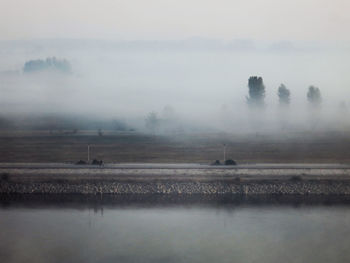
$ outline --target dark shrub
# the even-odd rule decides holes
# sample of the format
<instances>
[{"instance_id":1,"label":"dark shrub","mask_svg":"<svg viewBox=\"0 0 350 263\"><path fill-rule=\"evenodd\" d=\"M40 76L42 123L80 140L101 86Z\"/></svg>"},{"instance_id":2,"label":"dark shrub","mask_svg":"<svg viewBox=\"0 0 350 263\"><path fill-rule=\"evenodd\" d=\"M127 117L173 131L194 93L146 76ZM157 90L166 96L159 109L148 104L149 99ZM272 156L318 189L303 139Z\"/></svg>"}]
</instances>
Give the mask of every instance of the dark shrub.
<instances>
[{"instance_id":1,"label":"dark shrub","mask_svg":"<svg viewBox=\"0 0 350 263\"><path fill-rule=\"evenodd\" d=\"M54 179L50 181L58 184L64 184L68 183L68 180L64 179Z\"/></svg>"},{"instance_id":2,"label":"dark shrub","mask_svg":"<svg viewBox=\"0 0 350 263\"><path fill-rule=\"evenodd\" d=\"M216 160L216 161L211 164L213 165L220 165L221 164L219 160Z\"/></svg>"},{"instance_id":3,"label":"dark shrub","mask_svg":"<svg viewBox=\"0 0 350 263\"><path fill-rule=\"evenodd\" d=\"M102 165L103 163L103 161L102 160L98 160L94 159L91 164L94 165Z\"/></svg>"},{"instance_id":4,"label":"dark shrub","mask_svg":"<svg viewBox=\"0 0 350 263\"><path fill-rule=\"evenodd\" d=\"M2 173L0 179L1 177L1 181L5 181L5 182L9 181L9 175L6 173Z\"/></svg>"},{"instance_id":5,"label":"dark shrub","mask_svg":"<svg viewBox=\"0 0 350 263\"><path fill-rule=\"evenodd\" d=\"M297 175L293 176L289 179L292 181L302 181L302 177Z\"/></svg>"},{"instance_id":6,"label":"dark shrub","mask_svg":"<svg viewBox=\"0 0 350 263\"><path fill-rule=\"evenodd\" d=\"M230 159L226 160L225 161L225 165L237 165L237 164L234 160Z\"/></svg>"},{"instance_id":7,"label":"dark shrub","mask_svg":"<svg viewBox=\"0 0 350 263\"><path fill-rule=\"evenodd\" d=\"M83 165L87 164L85 161L81 160L80 159L77 163L76 161L76 165Z\"/></svg>"}]
</instances>

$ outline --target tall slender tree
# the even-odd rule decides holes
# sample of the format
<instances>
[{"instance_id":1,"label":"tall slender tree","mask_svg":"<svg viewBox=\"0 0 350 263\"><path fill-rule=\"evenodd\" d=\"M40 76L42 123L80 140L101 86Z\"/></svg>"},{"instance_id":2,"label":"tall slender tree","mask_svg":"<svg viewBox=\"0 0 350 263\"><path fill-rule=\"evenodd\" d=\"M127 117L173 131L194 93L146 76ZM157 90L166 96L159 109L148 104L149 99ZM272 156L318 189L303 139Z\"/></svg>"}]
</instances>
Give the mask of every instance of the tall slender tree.
<instances>
[{"instance_id":1,"label":"tall slender tree","mask_svg":"<svg viewBox=\"0 0 350 263\"><path fill-rule=\"evenodd\" d=\"M157 115L158 114L154 112L150 112L146 118L145 121L146 128L153 134L157 133L156 132L156 130L159 125L159 120Z\"/></svg>"},{"instance_id":2,"label":"tall slender tree","mask_svg":"<svg viewBox=\"0 0 350 263\"><path fill-rule=\"evenodd\" d=\"M321 96L321 92L320 92L319 88L316 87L311 85L308 90L307 94L307 98L311 106L316 107L320 106L322 100Z\"/></svg>"},{"instance_id":3,"label":"tall slender tree","mask_svg":"<svg viewBox=\"0 0 350 263\"><path fill-rule=\"evenodd\" d=\"M281 84L278 89L278 92L279 102L281 106L285 106L290 104L290 93L291 95L289 88L288 90L284 84Z\"/></svg>"},{"instance_id":4,"label":"tall slender tree","mask_svg":"<svg viewBox=\"0 0 350 263\"><path fill-rule=\"evenodd\" d=\"M321 113L320 109L321 101L322 101L320 89L314 86L309 86L307 94L307 98L309 103L310 120L309 121L310 127L312 130L316 129L316 128L319 123L321 115L319 114Z\"/></svg>"},{"instance_id":5,"label":"tall slender tree","mask_svg":"<svg viewBox=\"0 0 350 263\"><path fill-rule=\"evenodd\" d=\"M265 86L264 86L262 77L252 76L248 79L248 83L249 95L246 97L248 105L253 108L260 108L264 106L265 90Z\"/></svg>"}]
</instances>

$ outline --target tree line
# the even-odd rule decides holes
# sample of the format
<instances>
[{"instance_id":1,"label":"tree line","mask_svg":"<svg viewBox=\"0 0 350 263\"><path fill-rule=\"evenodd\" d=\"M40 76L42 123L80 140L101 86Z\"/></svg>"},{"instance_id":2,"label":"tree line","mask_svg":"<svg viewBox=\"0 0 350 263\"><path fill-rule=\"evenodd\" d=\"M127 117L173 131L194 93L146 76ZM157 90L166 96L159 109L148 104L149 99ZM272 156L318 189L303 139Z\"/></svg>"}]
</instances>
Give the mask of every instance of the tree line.
<instances>
[{"instance_id":1,"label":"tree line","mask_svg":"<svg viewBox=\"0 0 350 263\"><path fill-rule=\"evenodd\" d=\"M262 77L255 76L251 76L248 80L248 96L246 97L247 103L251 108L261 108L265 106L265 86ZM321 93L319 88L311 85L308 89L307 95L307 99L310 104L315 107L319 106L322 102ZM277 95L279 99L279 104L282 106L287 106L290 104L291 96L291 92L284 84L280 84L277 91Z\"/></svg>"},{"instance_id":2,"label":"tree line","mask_svg":"<svg viewBox=\"0 0 350 263\"><path fill-rule=\"evenodd\" d=\"M40 59L34 60L30 60L24 63L23 72L26 73L41 72L39 71L51 70L63 73L71 73L71 66L69 62L65 59L58 59L55 57L49 57L44 60Z\"/></svg>"}]
</instances>

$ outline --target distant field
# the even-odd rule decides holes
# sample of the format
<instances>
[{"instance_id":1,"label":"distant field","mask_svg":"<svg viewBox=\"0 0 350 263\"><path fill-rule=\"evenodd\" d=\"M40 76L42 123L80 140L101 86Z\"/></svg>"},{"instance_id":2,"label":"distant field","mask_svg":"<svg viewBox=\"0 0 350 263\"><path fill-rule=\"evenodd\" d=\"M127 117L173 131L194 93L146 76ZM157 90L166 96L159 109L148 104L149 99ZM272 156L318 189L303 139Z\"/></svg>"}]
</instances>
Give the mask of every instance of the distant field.
<instances>
[{"instance_id":1,"label":"distant field","mask_svg":"<svg viewBox=\"0 0 350 263\"><path fill-rule=\"evenodd\" d=\"M169 136L154 136L141 134L134 132L121 133L113 132L104 132L104 136L99 136L94 132L80 132L76 134L60 134L43 131L21 132L1 131L0 136L0 162L74 162L87 159L87 145L91 144L91 159L101 159L105 162L112 163L142 162L159 163L210 163L215 160L223 158L223 143L227 144L226 153L227 159L231 158L241 163L350 163L350 134L340 133L313 133L253 135L221 134L217 133L197 134L180 134Z\"/></svg>"}]
</instances>

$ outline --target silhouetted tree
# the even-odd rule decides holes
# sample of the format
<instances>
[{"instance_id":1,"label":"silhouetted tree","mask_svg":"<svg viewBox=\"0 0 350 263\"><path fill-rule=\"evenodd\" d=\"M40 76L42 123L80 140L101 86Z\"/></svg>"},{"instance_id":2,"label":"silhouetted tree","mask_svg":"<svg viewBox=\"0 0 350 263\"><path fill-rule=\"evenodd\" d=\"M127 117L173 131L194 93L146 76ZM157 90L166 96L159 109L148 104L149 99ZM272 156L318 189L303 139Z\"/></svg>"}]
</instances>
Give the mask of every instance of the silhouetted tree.
<instances>
[{"instance_id":1,"label":"silhouetted tree","mask_svg":"<svg viewBox=\"0 0 350 263\"><path fill-rule=\"evenodd\" d=\"M71 73L71 68L70 64L67 60L63 59L61 60L54 57L50 58L50 57L45 60L37 59L39 60L32 60L28 61L24 64L23 71L25 73L29 73L42 71L47 70L52 70L64 73Z\"/></svg>"},{"instance_id":2,"label":"silhouetted tree","mask_svg":"<svg viewBox=\"0 0 350 263\"><path fill-rule=\"evenodd\" d=\"M162 113L162 117L167 120L171 120L175 118L175 111L172 106L168 105L166 105L163 109Z\"/></svg>"},{"instance_id":3,"label":"silhouetted tree","mask_svg":"<svg viewBox=\"0 0 350 263\"><path fill-rule=\"evenodd\" d=\"M150 113L149 113L145 120L145 124L147 129L148 129L154 134L159 124L159 120L157 114L158 113L152 112Z\"/></svg>"},{"instance_id":4,"label":"silhouetted tree","mask_svg":"<svg viewBox=\"0 0 350 263\"><path fill-rule=\"evenodd\" d=\"M287 87L283 84L281 84L278 89L278 93L279 101L280 105L289 105L290 101L290 90L286 88Z\"/></svg>"},{"instance_id":5,"label":"silhouetted tree","mask_svg":"<svg viewBox=\"0 0 350 263\"><path fill-rule=\"evenodd\" d=\"M129 130L128 126L126 122L122 120L116 120L118 119L114 120L113 121L113 126L115 130L120 131L125 131Z\"/></svg>"},{"instance_id":6,"label":"silhouetted tree","mask_svg":"<svg viewBox=\"0 0 350 263\"><path fill-rule=\"evenodd\" d=\"M318 87L310 86L308 90L307 97L308 100L311 106L312 105L313 107L317 106L316 107L320 105L321 103L321 93Z\"/></svg>"},{"instance_id":7,"label":"silhouetted tree","mask_svg":"<svg viewBox=\"0 0 350 263\"><path fill-rule=\"evenodd\" d=\"M350 122L349 121L349 111L347 103L345 101L341 101L338 106L338 110L336 113L336 114L333 119L337 122L337 124L338 128L344 131L346 131L349 126Z\"/></svg>"},{"instance_id":8,"label":"silhouetted tree","mask_svg":"<svg viewBox=\"0 0 350 263\"><path fill-rule=\"evenodd\" d=\"M310 113L310 119L309 121L310 127L312 130L316 129L319 123L321 115L320 107L321 103L321 93L318 87L310 86L309 87L307 94L307 99L309 103L310 107L309 109Z\"/></svg>"},{"instance_id":9,"label":"silhouetted tree","mask_svg":"<svg viewBox=\"0 0 350 263\"><path fill-rule=\"evenodd\" d=\"M348 111L348 107L345 101L341 101L338 106L339 112L342 113L346 113L347 115Z\"/></svg>"},{"instance_id":10,"label":"silhouetted tree","mask_svg":"<svg viewBox=\"0 0 350 263\"><path fill-rule=\"evenodd\" d=\"M247 102L250 107L263 107L264 105L265 91L265 86L264 86L262 77L252 76L248 79L249 96L247 96Z\"/></svg>"}]
</instances>

